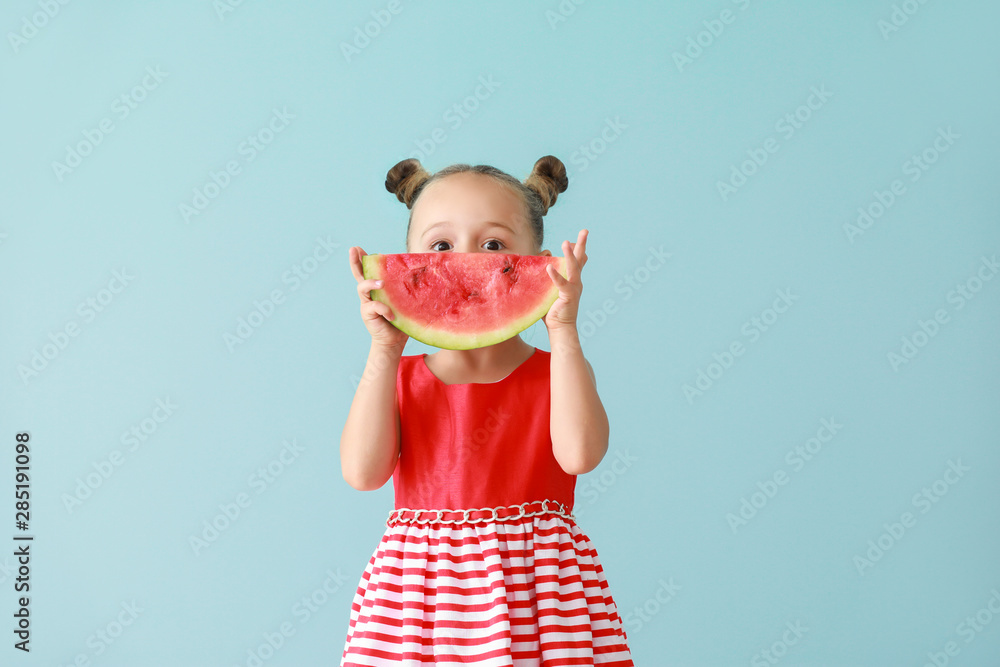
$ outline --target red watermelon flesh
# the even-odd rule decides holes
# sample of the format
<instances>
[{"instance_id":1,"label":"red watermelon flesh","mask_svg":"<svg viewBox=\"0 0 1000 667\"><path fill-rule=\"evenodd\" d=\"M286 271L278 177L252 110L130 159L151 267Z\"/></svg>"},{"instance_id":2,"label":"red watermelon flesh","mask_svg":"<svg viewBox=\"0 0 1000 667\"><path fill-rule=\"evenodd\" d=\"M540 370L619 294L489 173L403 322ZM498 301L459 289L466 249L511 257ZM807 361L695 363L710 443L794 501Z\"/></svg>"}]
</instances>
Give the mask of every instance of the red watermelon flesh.
<instances>
[{"instance_id":1,"label":"red watermelon flesh","mask_svg":"<svg viewBox=\"0 0 1000 667\"><path fill-rule=\"evenodd\" d=\"M513 337L542 318L558 297L558 290L544 268L550 263L566 278L564 258L558 257L494 253L441 253L366 254L362 259L364 278L384 280L383 288L371 291L371 297L390 306L395 316L391 323L419 342L445 349L472 349L495 344Z\"/></svg>"}]
</instances>

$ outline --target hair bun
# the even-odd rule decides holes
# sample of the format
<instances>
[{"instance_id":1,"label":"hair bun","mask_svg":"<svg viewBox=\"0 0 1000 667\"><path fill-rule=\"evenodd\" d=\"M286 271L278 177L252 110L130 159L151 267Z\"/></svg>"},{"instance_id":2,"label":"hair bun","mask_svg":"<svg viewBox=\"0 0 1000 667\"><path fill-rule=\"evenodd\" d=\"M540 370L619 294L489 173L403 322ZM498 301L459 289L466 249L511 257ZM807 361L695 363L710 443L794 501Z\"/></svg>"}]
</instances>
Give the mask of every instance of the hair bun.
<instances>
[{"instance_id":1,"label":"hair bun","mask_svg":"<svg viewBox=\"0 0 1000 667\"><path fill-rule=\"evenodd\" d=\"M568 180L565 165L557 158L550 154L539 159L535 164L531 173L525 181L524 185L539 195L543 205L543 215L556 201L559 193L564 192L568 186Z\"/></svg>"},{"instance_id":2,"label":"hair bun","mask_svg":"<svg viewBox=\"0 0 1000 667\"><path fill-rule=\"evenodd\" d=\"M396 195L400 202L406 204L407 208L411 208L415 192L431 175L424 168L418 160L411 158L399 162L388 171L385 183L386 190Z\"/></svg>"}]
</instances>

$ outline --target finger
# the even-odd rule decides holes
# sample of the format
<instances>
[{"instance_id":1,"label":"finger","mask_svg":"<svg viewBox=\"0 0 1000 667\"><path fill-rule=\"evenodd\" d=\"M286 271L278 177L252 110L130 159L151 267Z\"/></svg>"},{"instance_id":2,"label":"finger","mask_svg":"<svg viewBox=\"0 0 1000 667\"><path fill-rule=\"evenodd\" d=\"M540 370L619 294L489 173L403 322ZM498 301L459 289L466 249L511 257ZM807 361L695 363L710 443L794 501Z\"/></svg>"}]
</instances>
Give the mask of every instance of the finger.
<instances>
[{"instance_id":1,"label":"finger","mask_svg":"<svg viewBox=\"0 0 1000 667\"><path fill-rule=\"evenodd\" d=\"M363 302L372 300L369 292L376 289L380 289L382 281L374 279L361 279L357 286L357 290L361 299Z\"/></svg>"},{"instance_id":2,"label":"finger","mask_svg":"<svg viewBox=\"0 0 1000 667\"><path fill-rule=\"evenodd\" d=\"M578 276L580 270L586 262L587 258L586 253L586 242L588 231L584 229L579 232L577 242L570 244L573 250L573 254L577 263Z\"/></svg>"},{"instance_id":3,"label":"finger","mask_svg":"<svg viewBox=\"0 0 1000 667\"><path fill-rule=\"evenodd\" d=\"M584 229L579 232L577 244L575 245L574 252L576 255L579 262L580 260L581 266L586 260L586 242L589 234L588 230Z\"/></svg>"},{"instance_id":4,"label":"finger","mask_svg":"<svg viewBox=\"0 0 1000 667\"><path fill-rule=\"evenodd\" d=\"M364 280L363 268L361 258L366 254L362 248L358 247L352 247L349 251L349 256L352 272L357 280L360 281Z\"/></svg>"},{"instance_id":5,"label":"finger","mask_svg":"<svg viewBox=\"0 0 1000 667\"><path fill-rule=\"evenodd\" d=\"M550 265L546 265L546 269L551 278L559 290L561 295L568 283L568 282L559 272L554 265L548 264Z\"/></svg>"},{"instance_id":6,"label":"finger","mask_svg":"<svg viewBox=\"0 0 1000 667\"><path fill-rule=\"evenodd\" d=\"M381 302L377 302L379 306L377 310L385 319L391 322L396 319L396 317L392 310L387 304Z\"/></svg>"},{"instance_id":7,"label":"finger","mask_svg":"<svg viewBox=\"0 0 1000 667\"><path fill-rule=\"evenodd\" d=\"M369 300L370 296L369 292L373 289L376 289L375 282L377 281L361 279L357 284L356 289L362 300Z\"/></svg>"},{"instance_id":8,"label":"finger","mask_svg":"<svg viewBox=\"0 0 1000 667\"><path fill-rule=\"evenodd\" d=\"M357 246L353 246L347 249L347 261L351 266L351 273L354 274L354 279L359 281L363 278L359 274L357 257L358 251Z\"/></svg>"},{"instance_id":9,"label":"finger","mask_svg":"<svg viewBox=\"0 0 1000 667\"><path fill-rule=\"evenodd\" d=\"M571 282L576 281L579 271L579 265L575 254L572 250L573 244L566 240L562 243L563 254L565 259L567 275L567 280Z\"/></svg>"},{"instance_id":10,"label":"finger","mask_svg":"<svg viewBox=\"0 0 1000 667\"><path fill-rule=\"evenodd\" d=\"M370 301L362 305L361 310L363 318L367 320L374 320L383 317L387 320L391 321L395 317L388 305L377 301Z\"/></svg>"},{"instance_id":11,"label":"finger","mask_svg":"<svg viewBox=\"0 0 1000 667\"><path fill-rule=\"evenodd\" d=\"M368 254L360 247L356 247L355 259L356 273L357 277L362 280L365 279L362 258Z\"/></svg>"}]
</instances>

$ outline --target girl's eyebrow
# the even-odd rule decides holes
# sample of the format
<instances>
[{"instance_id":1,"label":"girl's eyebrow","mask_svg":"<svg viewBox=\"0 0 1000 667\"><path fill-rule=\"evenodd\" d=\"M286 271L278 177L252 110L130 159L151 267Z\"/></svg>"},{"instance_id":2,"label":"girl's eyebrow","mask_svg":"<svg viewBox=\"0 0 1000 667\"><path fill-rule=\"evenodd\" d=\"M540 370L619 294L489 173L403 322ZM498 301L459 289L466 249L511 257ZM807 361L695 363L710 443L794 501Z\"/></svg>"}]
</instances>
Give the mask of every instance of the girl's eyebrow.
<instances>
[{"instance_id":1,"label":"girl's eyebrow","mask_svg":"<svg viewBox=\"0 0 1000 667\"><path fill-rule=\"evenodd\" d=\"M435 228L448 223L447 221L442 221L434 224L427 228L421 236L421 238L425 237Z\"/></svg>"},{"instance_id":2,"label":"girl's eyebrow","mask_svg":"<svg viewBox=\"0 0 1000 667\"><path fill-rule=\"evenodd\" d=\"M487 221L485 225L492 227L501 227L513 234L516 232L508 225L502 222L496 221ZM427 228L421 236L421 239L425 237L433 230L439 226L449 224L450 221L440 221Z\"/></svg>"},{"instance_id":3,"label":"girl's eyebrow","mask_svg":"<svg viewBox=\"0 0 1000 667\"><path fill-rule=\"evenodd\" d=\"M502 222L494 221L490 221L486 224L493 227L501 227L512 233L515 233L513 229L508 225Z\"/></svg>"}]
</instances>

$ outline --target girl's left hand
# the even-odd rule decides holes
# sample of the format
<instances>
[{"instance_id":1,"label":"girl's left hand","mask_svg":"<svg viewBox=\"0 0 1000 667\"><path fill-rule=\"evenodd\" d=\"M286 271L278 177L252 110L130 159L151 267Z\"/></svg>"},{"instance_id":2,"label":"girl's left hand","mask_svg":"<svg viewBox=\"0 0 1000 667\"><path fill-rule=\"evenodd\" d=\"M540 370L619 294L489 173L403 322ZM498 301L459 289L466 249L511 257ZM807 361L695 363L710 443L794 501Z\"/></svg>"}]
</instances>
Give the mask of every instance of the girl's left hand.
<instances>
[{"instance_id":1,"label":"girl's left hand","mask_svg":"<svg viewBox=\"0 0 1000 667\"><path fill-rule=\"evenodd\" d=\"M584 229L579 232L577 243L571 243L567 240L563 242L562 247L567 275L566 279L551 265L547 266L546 270L559 291L559 296L550 308L543 320L549 332L557 329L570 327L575 329L580 298L582 292L581 271L587 260L586 249L586 241L589 230Z\"/></svg>"}]
</instances>

